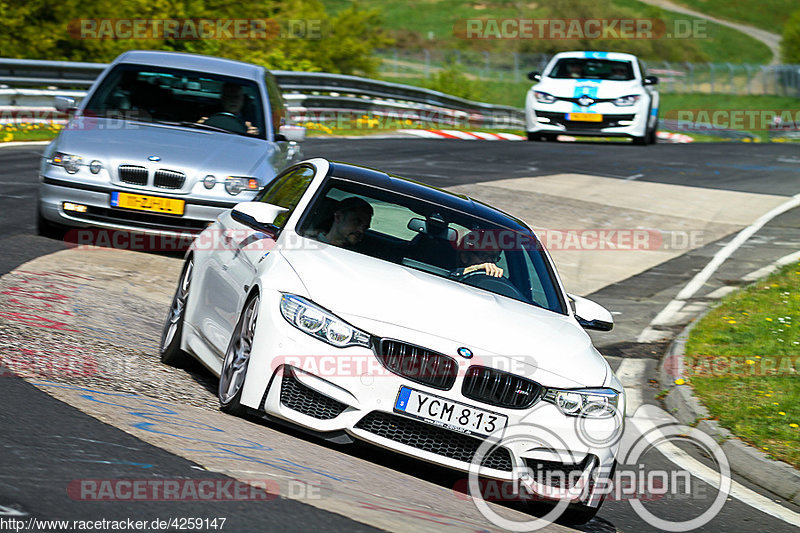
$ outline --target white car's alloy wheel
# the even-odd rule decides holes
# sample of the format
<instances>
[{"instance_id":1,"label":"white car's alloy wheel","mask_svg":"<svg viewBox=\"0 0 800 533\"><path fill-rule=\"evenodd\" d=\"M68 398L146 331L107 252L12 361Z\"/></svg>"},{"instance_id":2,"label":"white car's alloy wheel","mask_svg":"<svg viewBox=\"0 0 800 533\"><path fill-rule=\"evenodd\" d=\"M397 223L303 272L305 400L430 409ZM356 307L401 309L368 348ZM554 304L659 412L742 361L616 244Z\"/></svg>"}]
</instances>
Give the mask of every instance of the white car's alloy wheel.
<instances>
[{"instance_id":1,"label":"white car's alloy wheel","mask_svg":"<svg viewBox=\"0 0 800 533\"><path fill-rule=\"evenodd\" d=\"M180 280L173 299L162 335L160 353L162 363L178 366L185 360L185 356L180 347L186 305L194 267L194 262L191 256L184 265Z\"/></svg>"},{"instance_id":2,"label":"white car's alloy wheel","mask_svg":"<svg viewBox=\"0 0 800 533\"><path fill-rule=\"evenodd\" d=\"M234 330L231 340L228 346L220 377L218 394L221 409L226 412L239 415L243 410L239 402L252 349L260 299L256 294L247 302Z\"/></svg>"}]
</instances>

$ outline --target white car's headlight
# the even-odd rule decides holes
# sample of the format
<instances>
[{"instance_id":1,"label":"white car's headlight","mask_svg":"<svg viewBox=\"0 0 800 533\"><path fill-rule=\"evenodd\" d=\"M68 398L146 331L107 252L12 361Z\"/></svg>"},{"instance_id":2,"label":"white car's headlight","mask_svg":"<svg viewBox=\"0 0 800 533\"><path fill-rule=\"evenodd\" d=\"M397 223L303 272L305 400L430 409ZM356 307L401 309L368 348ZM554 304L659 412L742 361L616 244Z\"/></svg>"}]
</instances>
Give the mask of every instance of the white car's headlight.
<instances>
[{"instance_id":1,"label":"white car's headlight","mask_svg":"<svg viewBox=\"0 0 800 533\"><path fill-rule=\"evenodd\" d=\"M301 297L289 294L283 294L280 304L281 313L288 322L305 333L337 347L358 346L370 347L370 335L355 328L331 313L321 308Z\"/></svg>"},{"instance_id":2,"label":"white car's headlight","mask_svg":"<svg viewBox=\"0 0 800 533\"><path fill-rule=\"evenodd\" d=\"M540 91L534 91L534 95L537 102L544 103L552 103L556 101L556 98L548 93Z\"/></svg>"},{"instance_id":3,"label":"white car's headlight","mask_svg":"<svg viewBox=\"0 0 800 533\"><path fill-rule=\"evenodd\" d=\"M82 159L80 156L59 152L55 152L51 158L50 163L55 166L62 166L68 173L73 174L79 170L82 163Z\"/></svg>"},{"instance_id":4,"label":"white car's headlight","mask_svg":"<svg viewBox=\"0 0 800 533\"><path fill-rule=\"evenodd\" d=\"M628 95L626 96L620 97L614 100L614 104L618 106L631 106L635 104L641 97L641 95Z\"/></svg>"},{"instance_id":5,"label":"white car's headlight","mask_svg":"<svg viewBox=\"0 0 800 533\"><path fill-rule=\"evenodd\" d=\"M617 410L619 397L619 393L613 389L605 388L595 389L568 389L564 390L554 389L548 389L545 393L543 399L557 406L562 413L568 416L578 416L596 418L604 418L614 416Z\"/></svg>"}]
</instances>

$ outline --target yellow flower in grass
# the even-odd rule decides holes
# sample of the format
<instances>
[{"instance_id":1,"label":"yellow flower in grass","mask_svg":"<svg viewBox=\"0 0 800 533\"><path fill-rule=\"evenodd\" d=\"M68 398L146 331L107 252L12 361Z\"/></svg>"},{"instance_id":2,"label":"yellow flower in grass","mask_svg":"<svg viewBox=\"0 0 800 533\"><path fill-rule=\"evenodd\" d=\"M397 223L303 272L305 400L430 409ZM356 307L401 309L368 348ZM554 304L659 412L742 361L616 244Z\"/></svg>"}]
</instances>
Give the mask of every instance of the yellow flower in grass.
<instances>
[{"instance_id":1,"label":"yellow flower in grass","mask_svg":"<svg viewBox=\"0 0 800 533\"><path fill-rule=\"evenodd\" d=\"M790 423L789 426L793 428L797 428L800 427L797 423Z\"/></svg>"},{"instance_id":2,"label":"yellow flower in grass","mask_svg":"<svg viewBox=\"0 0 800 533\"><path fill-rule=\"evenodd\" d=\"M674 381L674 383L677 385L683 385L685 384L685 380L681 378L679 378Z\"/></svg>"},{"instance_id":3,"label":"yellow flower in grass","mask_svg":"<svg viewBox=\"0 0 800 533\"><path fill-rule=\"evenodd\" d=\"M12 133L6 133L3 137L2 142L8 142L12 140L14 136L13 135Z\"/></svg>"},{"instance_id":4,"label":"yellow flower in grass","mask_svg":"<svg viewBox=\"0 0 800 533\"><path fill-rule=\"evenodd\" d=\"M772 322L773 320L774 319L768 317L764 319L767 321Z\"/></svg>"},{"instance_id":5,"label":"yellow flower in grass","mask_svg":"<svg viewBox=\"0 0 800 533\"><path fill-rule=\"evenodd\" d=\"M735 324L736 322L736 320L728 320L728 323L731 324Z\"/></svg>"},{"instance_id":6,"label":"yellow flower in grass","mask_svg":"<svg viewBox=\"0 0 800 533\"><path fill-rule=\"evenodd\" d=\"M786 414L786 413L782 411L781 411L777 413L780 414L778 415L785 416Z\"/></svg>"},{"instance_id":7,"label":"yellow flower in grass","mask_svg":"<svg viewBox=\"0 0 800 533\"><path fill-rule=\"evenodd\" d=\"M746 359L746 364L751 365L755 364L755 361L750 359L748 359L747 361Z\"/></svg>"},{"instance_id":8,"label":"yellow flower in grass","mask_svg":"<svg viewBox=\"0 0 800 533\"><path fill-rule=\"evenodd\" d=\"M777 402L773 402L773 405L777 405L776 406L780 404Z\"/></svg>"}]
</instances>

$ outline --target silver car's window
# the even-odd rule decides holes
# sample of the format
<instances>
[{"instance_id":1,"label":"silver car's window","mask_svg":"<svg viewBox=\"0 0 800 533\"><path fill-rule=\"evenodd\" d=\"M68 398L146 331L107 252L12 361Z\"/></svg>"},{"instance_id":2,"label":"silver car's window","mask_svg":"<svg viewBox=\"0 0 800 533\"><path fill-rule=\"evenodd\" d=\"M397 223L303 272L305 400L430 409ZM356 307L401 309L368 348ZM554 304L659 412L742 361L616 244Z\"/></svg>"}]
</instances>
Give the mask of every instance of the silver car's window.
<instances>
[{"instance_id":1,"label":"silver car's window","mask_svg":"<svg viewBox=\"0 0 800 533\"><path fill-rule=\"evenodd\" d=\"M628 61L612 60L581 58L561 58L554 66L549 73L548 76L552 78L565 79L575 78L584 79L596 79L623 81L634 80L634 75L632 64Z\"/></svg>"},{"instance_id":2,"label":"silver car's window","mask_svg":"<svg viewBox=\"0 0 800 533\"><path fill-rule=\"evenodd\" d=\"M311 203L303 215L297 232L303 236L458 282L560 313L565 313L562 300L547 259L537 238L531 232L499 226L473 215L386 190L332 180L330 185ZM487 276L485 268L480 271L467 271L467 267L491 262L502 270L502 276ZM358 210L361 214L352 218L356 223L348 226L347 209ZM337 242L336 238L345 234L347 241ZM363 218L364 209L373 213Z\"/></svg>"},{"instance_id":3,"label":"silver car's window","mask_svg":"<svg viewBox=\"0 0 800 533\"><path fill-rule=\"evenodd\" d=\"M203 130L211 130L266 139L266 127L261 95L259 87L254 81L193 71L127 64L119 64L107 75L92 96L83 112L87 115L177 125Z\"/></svg>"}]
</instances>

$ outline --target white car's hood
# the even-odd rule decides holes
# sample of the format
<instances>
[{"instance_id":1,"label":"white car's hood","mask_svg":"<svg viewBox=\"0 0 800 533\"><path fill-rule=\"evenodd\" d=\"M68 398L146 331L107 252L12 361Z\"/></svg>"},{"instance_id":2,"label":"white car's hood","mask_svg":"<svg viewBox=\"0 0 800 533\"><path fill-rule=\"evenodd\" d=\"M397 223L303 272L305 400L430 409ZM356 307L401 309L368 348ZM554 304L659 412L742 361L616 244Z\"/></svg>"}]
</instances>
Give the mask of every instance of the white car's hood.
<instances>
[{"instance_id":1,"label":"white car's hood","mask_svg":"<svg viewBox=\"0 0 800 533\"><path fill-rule=\"evenodd\" d=\"M594 98L616 98L636 94L642 94L643 90L641 84L636 80L623 81L605 80L567 79L557 79L545 77L532 90L545 92L557 97L577 97L586 94Z\"/></svg>"},{"instance_id":2,"label":"white car's hood","mask_svg":"<svg viewBox=\"0 0 800 533\"><path fill-rule=\"evenodd\" d=\"M601 386L606 377L607 364L591 344L590 338L571 318L406 267L390 263L331 246L313 250L290 250L281 252L301 279L311 300L359 325L356 317L387 323L437 336L486 354L523 358L527 361L535 360L537 367L583 386Z\"/></svg>"}]
</instances>

